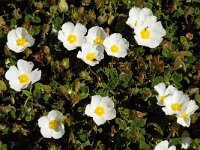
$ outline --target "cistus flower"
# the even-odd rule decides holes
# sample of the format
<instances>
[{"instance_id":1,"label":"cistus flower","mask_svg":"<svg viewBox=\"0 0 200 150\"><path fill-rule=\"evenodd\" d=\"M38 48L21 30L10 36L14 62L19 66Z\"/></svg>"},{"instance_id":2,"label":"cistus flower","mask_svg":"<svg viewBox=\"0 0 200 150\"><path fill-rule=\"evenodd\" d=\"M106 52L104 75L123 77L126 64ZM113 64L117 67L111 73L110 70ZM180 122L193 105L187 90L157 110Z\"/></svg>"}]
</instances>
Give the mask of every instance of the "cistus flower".
<instances>
[{"instance_id":1,"label":"cistus flower","mask_svg":"<svg viewBox=\"0 0 200 150\"><path fill-rule=\"evenodd\" d=\"M155 47L159 46L163 39L162 37L165 36L166 32L162 25L160 21L157 22L157 18L154 16L149 16L144 23L144 24L136 26L134 32L135 32L135 36L134 37L138 44L139 45L145 46L151 48L157 48Z\"/></svg>"},{"instance_id":2,"label":"cistus flower","mask_svg":"<svg viewBox=\"0 0 200 150\"><path fill-rule=\"evenodd\" d=\"M140 26L140 25L144 24L144 23L147 18L147 17L152 16L153 16L153 15L152 11L148 8L145 8L141 9L137 7L134 7L130 9L129 13L129 17L126 23L127 24L132 28L135 29L136 26Z\"/></svg>"},{"instance_id":3,"label":"cistus flower","mask_svg":"<svg viewBox=\"0 0 200 150\"><path fill-rule=\"evenodd\" d=\"M35 39L30 35L26 29L22 27L17 27L19 28L13 29L10 31L9 32L7 36L7 45L9 49L17 53L23 52L27 47L30 47L34 45L35 41Z\"/></svg>"},{"instance_id":4,"label":"cistus flower","mask_svg":"<svg viewBox=\"0 0 200 150\"><path fill-rule=\"evenodd\" d=\"M161 83L157 84L159 85L154 86L154 88L158 93L160 95L156 96L158 102L156 103L160 106L164 106L164 101L169 95L173 95L174 92L178 90L177 89L171 85L167 87L166 86L163 82Z\"/></svg>"},{"instance_id":5,"label":"cistus flower","mask_svg":"<svg viewBox=\"0 0 200 150\"><path fill-rule=\"evenodd\" d=\"M20 59L17 62L17 67L15 66L10 66L9 70L5 73L5 77L9 82L11 88L18 92L27 87L30 83L33 84L39 80L40 80L41 76L41 70L38 70L38 68L32 71L32 70L34 66L33 62L27 61Z\"/></svg>"},{"instance_id":6,"label":"cistus flower","mask_svg":"<svg viewBox=\"0 0 200 150\"><path fill-rule=\"evenodd\" d=\"M64 134L65 133L65 129L63 124L62 121L62 117L63 117L62 113L57 110L53 110L49 112L47 116L43 116L38 119L38 126L40 127L40 131L43 136L43 137L48 138L52 138L57 139L61 138Z\"/></svg>"},{"instance_id":7,"label":"cistus flower","mask_svg":"<svg viewBox=\"0 0 200 150\"><path fill-rule=\"evenodd\" d=\"M89 42L95 45L102 45L103 47L103 43L104 39L109 35L102 29L104 28L97 26L95 26L91 28L88 30L88 33L86 37L87 41L88 42Z\"/></svg>"},{"instance_id":8,"label":"cistus flower","mask_svg":"<svg viewBox=\"0 0 200 150\"><path fill-rule=\"evenodd\" d=\"M105 45L105 49L106 53L110 56L113 56L118 58L122 57L120 58L124 58L127 54L127 50L129 46L129 42L124 38L121 37L123 36L119 33L116 33L112 34L105 39L103 43L104 47Z\"/></svg>"},{"instance_id":9,"label":"cistus flower","mask_svg":"<svg viewBox=\"0 0 200 150\"><path fill-rule=\"evenodd\" d=\"M190 100L187 104L186 108L181 111L177 116L177 123L178 123L185 127L189 127L190 125L190 117L199 107L197 106L195 101L194 100Z\"/></svg>"},{"instance_id":10,"label":"cistus flower","mask_svg":"<svg viewBox=\"0 0 200 150\"><path fill-rule=\"evenodd\" d=\"M81 49L82 50L78 52L77 57L78 58L82 59L85 63L91 66L95 66L96 64L100 64L99 63L104 57L104 48L103 50L102 46L98 46L98 45L96 46L90 43L86 43L82 45Z\"/></svg>"},{"instance_id":11,"label":"cistus flower","mask_svg":"<svg viewBox=\"0 0 200 150\"><path fill-rule=\"evenodd\" d=\"M91 117L93 117L94 122L99 126L100 125L104 124L107 120L111 120L115 118L116 116L116 110L114 108L114 104L112 100L108 96L104 97L102 97L99 95L94 95L96 96L92 96L91 102L92 103L87 105L85 110L85 114Z\"/></svg>"},{"instance_id":12,"label":"cistus flower","mask_svg":"<svg viewBox=\"0 0 200 150\"><path fill-rule=\"evenodd\" d=\"M174 146L170 146L169 148L169 143L166 139L165 141L160 141L162 142L158 143L154 149L155 150L176 150L176 147Z\"/></svg>"},{"instance_id":13,"label":"cistus flower","mask_svg":"<svg viewBox=\"0 0 200 150\"><path fill-rule=\"evenodd\" d=\"M59 30L58 34L58 38L62 43L63 41L63 45L68 51L72 50L76 49L76 48L81 46L82 44L86 42L86 37L84 35L86 34L87 30L85 26L79 23L78 23L74 26L75 25L71 22L67 22L63 24L61 28L63 29L61 30Z\"/></svg>"},{"instance_id":14,"label":"cistus flower","mask_svg":"<svg viewBox=\"0 0 200 150\"><path fill-rule=\"evenodd\" d=\"M182 93L184 92L180 91L175 91L174 94L167 97L164 102L165 107L162 108L162 109L165 113L167 115L179 114L181 112L185 109L189 101L189 99L188 95Z\"/></svg>"}]
</instances>

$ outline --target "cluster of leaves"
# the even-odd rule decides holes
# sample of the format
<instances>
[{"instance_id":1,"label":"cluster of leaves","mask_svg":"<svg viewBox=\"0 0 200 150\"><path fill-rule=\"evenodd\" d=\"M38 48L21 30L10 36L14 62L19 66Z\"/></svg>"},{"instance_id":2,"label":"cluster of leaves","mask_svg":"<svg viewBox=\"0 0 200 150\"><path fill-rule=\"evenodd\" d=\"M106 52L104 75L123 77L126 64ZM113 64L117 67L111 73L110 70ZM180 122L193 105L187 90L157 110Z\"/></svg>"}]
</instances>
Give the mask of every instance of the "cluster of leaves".
<instances>
[{"instance_id":1,"label":"cluster of leaves","mask_svg":"<svg viewBox=\"0 0 200 150\"><path fill-rule=\"evenodd\" d=\"M133 1L129 0L67 0L68 7L63 11L61 10L60 1L52 0L37 1L35 0L18 0L14 1L0 0L0 117L0 149L38 149L82 149L86 148L95 149L153 149L157 142L167 139L179 149L181 145L180 137L186 130L193 140L191 149L199 149L200 145L199 133L200 115L199 111L192 116L192 123L190 128L186 128L182 127L176 123L176 119L171 116L165 116L160 107L156 105L155 92L152 87L161 82L169 83L184 91L193 99L200 103L200 93L199 89L200 81L200 46L199 42L200 30L200 11L198 0L176 0L172 1L152 0L137 0ZM94 67L89 67L80 60L76 59L76 52L68 52L57 39L57 32L66 21L79 22L87 26L87 28L97 25L104 27L106 31L111 33L119 32L129 41L130 45L127 58L121 59L113 58L106 56L100 64ZM138 46L134 39L133 30L125 23L128 17L129 9L134 6L150 8L161 22L168 33L159 47L152 49ZM18 58L33 61L36 67L42 69L42 79L37 83L20 92L16 92L8 87L9 85L4 76L6 71L10 65L15 65ZM84 115L85 106L90 102L90 97L97 94L103 96L108 96L113 98L117 114L117 118L101 126L96 126L92 119ZM64 115L64 122L66 129L65 136L58 140L48 139L42 138L37 123L38 118L52 110L53 109L60 110ZM7 33L17 26L22 26L28 30L31 35L37 40L34 46L26 49L23 53L17 54L9 51L6 45L7 37Z\"/></svg>"}]
</instances>

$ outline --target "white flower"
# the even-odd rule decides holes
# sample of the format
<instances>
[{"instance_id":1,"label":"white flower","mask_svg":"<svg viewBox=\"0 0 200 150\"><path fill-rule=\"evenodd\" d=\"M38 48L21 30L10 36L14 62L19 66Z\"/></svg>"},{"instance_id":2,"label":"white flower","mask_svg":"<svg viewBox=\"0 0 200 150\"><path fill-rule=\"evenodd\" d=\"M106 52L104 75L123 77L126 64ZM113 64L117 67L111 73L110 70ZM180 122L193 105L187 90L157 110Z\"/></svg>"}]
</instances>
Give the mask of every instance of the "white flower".
<instances>
[{"instance_id":1,"label":"white flower","mask_svg":"<svg viewBox=\"0 0 200 150\"><path fill-rule=\"evenodd\" d=\"M111 120L115 118L116 116L116 110L114 108L114 104L112 100L108 96L104 97L102 97L99 95L94 95L96 96L92 96L91 102L92 103L87 105L85 110L85 114L91 117L93 117L94 122L95 122L98 126L105 123L107 119L108 120Z\"/></svg>"},{"instance_id":2,"label":"white flower","mask_svg":"<svg viewBox=\"0 0 200 150\"><path fill-rule=\"evenodd\" d=\"M88 30L88 33L86 37L87 41L88 42L89 42L95 45L102 45L103 47L103 43L104 39L109 35L102 29L104 28L97 26L95 26L91 28Z\"/></svg>"},{"instance_id":3,"label":"white flower","mask_svg":"<svg viewBox=\"0 0 200 150\"><path fill-rule=\"evenodd\" d=\"M184 110L187 105L189 101L189 99L188 95L182 93L184 92L181 91L175 91L174 94L167 97L164 102L165 107L162 108L162 109L165 113L166 115L170 115L177 114Z\"/></svg>"},{"instance_id":4,"label":"white flower","mask_svg":"<svg viewBox=\"0 0 200 150\"><path fill-rule=\"evenodd\" d=\"M115 33L111 35L105 39L103 43L105 47L105 49L108 55L110 56L114 56L118 58L123 57L125 57L127 54L127 50L129 46L129 42L124 38L122 38L122 35L118 33Z\"/></svg>"},{"instance_id":5,"label":"white flower","mask_svg":"<svg viewBox=\"0 0 200 150\"><path fill-rule=\"evenodd\" d=\"M149 8L145 8L141 9L137 7L134 7L130 9L129 13L129 17L126 23L132 28L135 29L136 26L140 26L145 23L145 21L147 18L148 17L153 15L151 10Z\"/></svg>"},{"instance_id":6,"label":"white flower","mask_svg":"<svg viewBox=\"0 0 200 150\"><path fill-rule=\"evenodd\" d=\"M161 142L157 144L154 150L176 150L176 147L174 146L169 147L169 143L166 139L165 141L161 141Z\"/></svg>"},{"instance_id":7,"label":"white flower","mask_svg":"<svg viewBox=\"0 0 200 150\"><path fill-rule=\"evenodd\" d=\"M177 116L177 123L181 124L182 126L189 127L190 125L190 115L192 115L199 107L197 106L195 101L194 100L190 100L187 105L186 108L181 111Z\"/></svg>"},{"instance_id":8,"label":"white flower","mask_svg":"<svg viewBox=\"0 0 200 150\"><path fill-rule=\"evenodd\" d=\"M23 52L27 47L30 47L34 45L35 39L30 35L26 29L22 27L17 27L19 28L13 29L10 31L9 32L7 36L7 45L9 49L17 53Z\"/></svg>"},{"instance_id":9,"label":"white flower","mask_svg":"<svg viewBox=\"0 0 200 150\"><path fill-rule=\"evenodd\" d=\"M181 137L181 143L182 141L181 146L181 148L184 149L188 149L189 148L191 143L192 143L192 139L189 137Z\"/></svg>"},{"instance_id":10,"label":"white flower","mask_svg":"<svg viewBox=\"0 0 200 150\"><path fill-rule=\"evenodd\" d=\"M148 47L153 48L157 47L161 43L163 39L162 37L165 36L166 32L162 25L160 21L157 22L157 18L154 16L149 16L144 23L144 24L136 26L135 30L134 31L136 35L134 36L136 41L137 41L138 45L140 45Z\"/></svg>"},{"instance_id":11,"label":"white flower","mask_svg":"<svg viewBox=\"0 0 200 150\"><path fill-rule=\"evenodd\" d=\"M41 76L41 71L37 69L36 69L32 71L34 64L32 62L28 62L24 60L20 59L17 62L17 67L15 66L10 66L9 70L5 73L5 77L8 81L9 80L10 87L16 91L20 91L25 88L30 84L28 83L32 83L32 84L40 80Z\"/></svg>"},{"instance_id":12,"label":"white flower","mask_svg":"<svg viewBox=\"0 0 200 150\"><path fill-rule=\"evenodd\" d=\"M178 90L177 89L171 85L166 88L166 85L163 83L159 83L158 85L154 86L154 88L158 93L160 95L156 96L156 97L158 101L157 104L160 106L164 106L164 101L169 95L173 95L174 92Z\"/></svg>"},{"instance_id":13,"label":"white flower","mask_svg":"<svg viewBox=\"0 0 200 150\"><path fill-rule=\"evenodd\" d=\"M40 130L40 131L43 136L43 137L48 138L52 138L57 139L61 138L64 134L65 133L64 126L62 122L62 117L63 117L62 113L56 110L53 110L49 112L47 116L43 116L38 119L38 124L41 129Z\"/></svg>"},{"instance_id":14,"label":"white flower","mask_svg":"<svg viewBox=\"0 0 200 150\"><path fill-rule=\"evenodd\" d=\"M68 50L73 50L77 48L78 47L80 47L84 42L85 44L86 39L84 35L86 34L87 30L85 26L79 23L78 23L74 26L75 25L71 22L66 22L68 23L64 23L61 28L63 29L58 32L58 39L63 42L63 46Z\"/></svg>"},{"instance_id":15,"label":"white flower","mask_svg":"<svg viewBox=\"0 0 200 150\"><path fill-rule=\"evenodd\" d=\"M104 53L103 55L104 49L103 50L102 46L98 46L98 45L96 46L90 43L87 43L83 44L81 48L82 50L83 51L79 51L77 55L77 59L78 58L82 59L85 63L89 65L94 66L97 64L99 64L100 61L102 61L100 60L104 58Z\"/></svg>"}]
</instances>

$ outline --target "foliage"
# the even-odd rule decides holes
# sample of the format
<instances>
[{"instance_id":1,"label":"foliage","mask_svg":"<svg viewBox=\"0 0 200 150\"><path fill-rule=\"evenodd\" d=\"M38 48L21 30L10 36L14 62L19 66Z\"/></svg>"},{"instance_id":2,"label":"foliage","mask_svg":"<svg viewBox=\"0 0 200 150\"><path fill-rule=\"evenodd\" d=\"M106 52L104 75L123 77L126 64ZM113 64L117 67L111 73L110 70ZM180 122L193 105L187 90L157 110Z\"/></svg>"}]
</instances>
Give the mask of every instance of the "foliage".
<instances>
[{"instance_id":1,"label":"foliage","mask_svg":"<svg viewBox=\"0 0 200 150\"><path fill-rule=\"evenodd\" d=\"M199 131L200 117L199 111L192 116L192 123L190 128L184 128L177 124L174 117L165 115L159 106L157 106L153 86L161 82L173 85L185 92L200 105L200 94L199 90L200 80L200 46L199 41L200 31L200 10L198 0L187 0L183 1L179 0L170 1L152 0L78 0L67 0L68 9L61 11L59 1L53 0L35 1L37 0L20 0L12 1L0 0L0 117L0 149L67 149L134 149L149 150L154 148L155 144L163 140L167 139L179 149L181 148L180 138L183 132L187 131L192 139L191 149L199 149L200 145ZM110 33L120 32L129 42L130 46L126 58L119 59L110 57L106 55L103 61L98 65L94 67L89 67L76 57L77 50L68 52L57 38L57 32L61 27L61 25L68 21L83 23L88 28L97 25L101 26ZM134 39L133 30L125 23L128 17L129 9L134 6L150 8L157 17L162 23L167 32L167 34L160 46L154 49L138 46ZM14 65L20 58L33 61L37 68L42 69L42 79L21 92L16 92L8 87L9 85L4 76L6 71L10 65ZM90 97L96 94L112 97L114 101L117 114L117 118L101 126L97 126L92 120L84 114L85 106L90 103ZM64 114L64 121L66 132L64 136L58 140L48 139L42 138L37 123L38 118L52 110L56 109L60 111ZM8 50L6 45L7 39L7 33L12 29L19 26L25 27L36 40L34 46L26 49L23 53L17 54Z\"/></svg>"}]
</instances>

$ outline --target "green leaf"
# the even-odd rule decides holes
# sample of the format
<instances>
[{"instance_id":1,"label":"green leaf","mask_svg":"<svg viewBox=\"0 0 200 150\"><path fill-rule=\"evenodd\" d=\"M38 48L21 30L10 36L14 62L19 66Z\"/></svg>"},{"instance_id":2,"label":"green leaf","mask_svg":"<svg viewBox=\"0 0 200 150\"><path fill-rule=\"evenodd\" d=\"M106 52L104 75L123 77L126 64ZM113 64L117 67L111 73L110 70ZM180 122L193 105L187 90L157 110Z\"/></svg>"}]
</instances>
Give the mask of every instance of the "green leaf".
<instances>
[{"instance_id":1,"label":"green leaf","mask_svg":"<svg viewBox=\"0 0 200 150\"><path fill-rule=\"evenodd\" d=\"M22 93L28 97L30 97L32 95L30 91L26 90L22 90Z\"/></svg>"},{"instance_id":2,"label":"green leaf","mask_svg":"<svg viewBox=\"0 0 200 150\"><path fill-rule=\"evenodd\" d=\"M7 145L5 144L0 144L0 150L7 150Z\"/></svg>"},{"instance_id":3,"label":"green leaf","mask_svg":"<svg viewBox=\"0 0 200 150\"><path fill-rule=\"evenodd\" d=\"M189 64L191 64L195 62L196 60L196 58L192 55L188 56L187 56L184 61Z\"/></svg>"},{"instance_id":4,"label":"green leaf","mask_svg":"<svg viewBox=\"0 0 200 150\"><path fill-rule=\"evenodd\" d=\"M119 125L120 129L125 130L127 126L126 122L123 120L119 118L116 118L115 121L115 123Z\"/></svg>"},{"instance_id":5,"label":"green leaf","mask_svg":"<svg viewBox=\"0 0 200 150\"><path fill-rule=\"evenodd\" d=\"M178 82L182 81L182 74L175 72L172 74L172 79L174 82Z\"/></svg>"},{"instance_id":6,"label":"green leaf","mask_svg":"<svg viewBox=\"0 0 200 150\"><path fill-rule=\"evenodd\" d=\"M56 30L60 30L61 26L62 22L63 24L63 19L59 17L56 17L53 22L54 26L54 27Z\"/></svg>"},{"instance_id":7,"label":"green leaf","mask_svg":"<svg viewBox=\"0 0 200 150\"><path fill-rule=\"evenodd\" d=\"M33 17L32 18L32 22L35 23L40 23L41 21L41 19L37 16Z\"/></svg>"},{"instance_id":8,"label":"green leaf","mask_svg":"<svg viewBox=\"0 0 200 150\"><path fill-rule=\"evenodd\" d=\"M122 72L119 76L119 79L121 84L120 85L126 88L126 86L127 88L130 83L133 75L133 73L131 72L127 74Z\"/></svg>"},{"instance_id":9,"label":"green leaf","mask_svg":"<svg viewBox=\"0 0 200 150\"><path fill-rule=\"evenodd\" d=\"M136 127L140 128L145 126L146 124L146 119L137 119L133 120L129 120L128 122L132 124L130 125Z\"/></svg>"},{"instance_id":10,"label":"green leaf","mask_svg":"<svg viewBox=\"0 0 200 150\"><path fill-rule=\"evenodd\" d=\"M142 150L150 150L151 149L149 145L144 141L140 141L139 145L139 149Z\"/></svg>"},{"instance_id":11,"label":"green leaf","mask_svg":"<svg viewBox=\"0 0 200 150\"><path fill-rule=\"evenodd\" d=\"M39 26L32 26L32 27L29 33L34 36L34 35L38 35L40 31L41 27Z\"/></svg>"},{"instance_id":12,"label":"green leaf","mask_svg":"<svg viewBox=\"0 0 200 150\"><path fill-rule=\"evenodd\" d=\"M158 84L162 82L163 82L163 77L159 76L155 78L154 78L152 82L152 87L153 87Z\"/></svg>"},{"instance_id":13,"label":"green leaf","mask_svg":"<svg viewBox=\"0 0 200 150\"><path fill-rule=\"evenodd\" d=\"M105 73L108 79L108 81L107 86L111 89L115 89L118 84L119 84L119 80L117 70L114 68L103 68L105 69Z\"/></svg>"},{"instance_id":14,"label":"green leaf","mask_svg":"<svg viewBox=\"0 0 200 150\"><path fill-rule=\"evenodd\" d=\"M200 104L200 94L198 94L195 96L195 100Z\"/></svg>"},{"instance_id":15,"label":"green leaf","mask_svg":"<svg viewBox=\"0 0 200 150\"><path fill-rule=\"evenodd\" d=\"M25 22L31 22L32 18L33 18L32 15L28 14L26 14L25 18Z\"/></svg>"}]
</instances>

